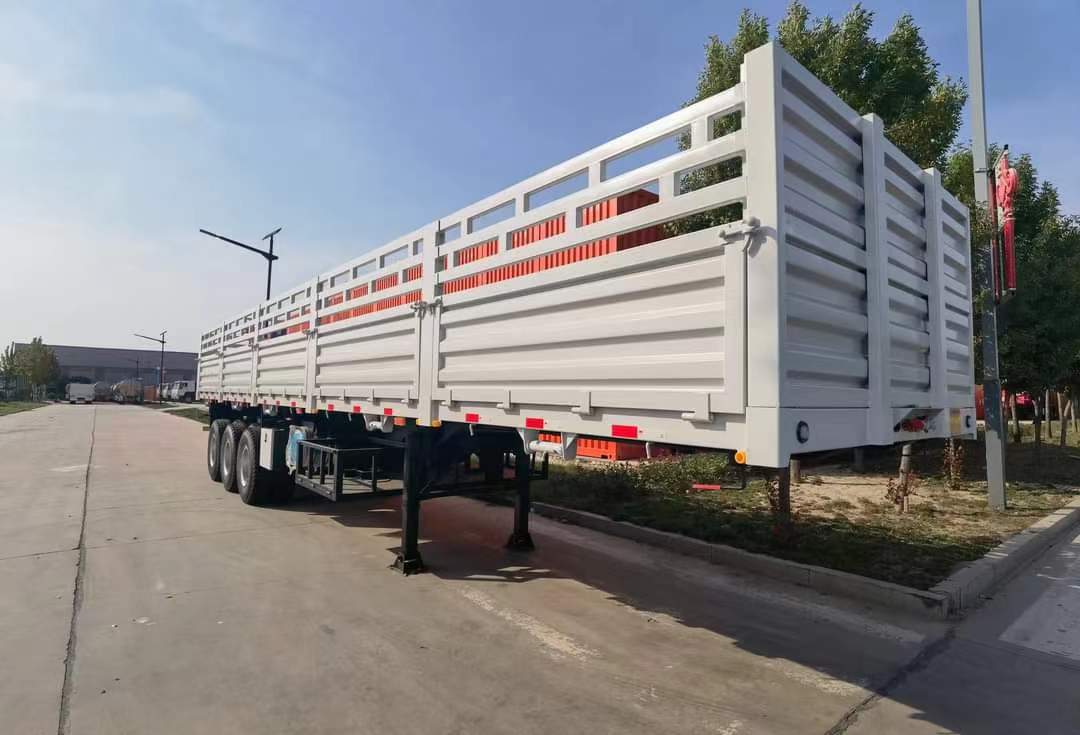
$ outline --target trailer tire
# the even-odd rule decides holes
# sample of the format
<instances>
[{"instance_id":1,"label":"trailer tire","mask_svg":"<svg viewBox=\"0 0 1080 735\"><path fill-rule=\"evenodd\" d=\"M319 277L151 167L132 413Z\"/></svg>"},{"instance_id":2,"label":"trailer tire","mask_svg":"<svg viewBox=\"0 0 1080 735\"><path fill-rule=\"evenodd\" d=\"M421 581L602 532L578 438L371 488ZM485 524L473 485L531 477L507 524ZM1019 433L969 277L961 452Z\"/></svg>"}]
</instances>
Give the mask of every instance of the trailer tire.
<instances>
[{"instance_id":1,"label":"trailer tire","mask_svg":"<svg viewBox=\"0 0 1080 735\"><path fill-rule=\"evenodd\" d=\"M292 477L283 471L267 470L259 465L260 427L253 424L243 432L240 438L237 450L235 473L237 486L241 499L245 504L259 506L283 504L291 498L293 488Z\"/></svg>"},{"instance_id":2,"label":"trailer tire","mask_svg":"<svg viewBox=\"0 0 1080 735\"><path fill-rule=\"evenodd\" d=\"M211 423L208 434L207 457L207 467L209 476L212 481L217 482L221 482L221 440L224 431L229 422L224 419L216 419Z\"/></svg>"},{"instance_id":3,"label":"trailer tire","mask_svg":"<svg viewBox=\"0 0 1080 735\"><path fill-rule=\"evenodd\" d=\"M236 474L236 459L239 440L246 427L243 421L235 420L226 426L222 434L220 462L222 484L226 490L233 493L237 492Z\"/></svg>"}]
</instances>

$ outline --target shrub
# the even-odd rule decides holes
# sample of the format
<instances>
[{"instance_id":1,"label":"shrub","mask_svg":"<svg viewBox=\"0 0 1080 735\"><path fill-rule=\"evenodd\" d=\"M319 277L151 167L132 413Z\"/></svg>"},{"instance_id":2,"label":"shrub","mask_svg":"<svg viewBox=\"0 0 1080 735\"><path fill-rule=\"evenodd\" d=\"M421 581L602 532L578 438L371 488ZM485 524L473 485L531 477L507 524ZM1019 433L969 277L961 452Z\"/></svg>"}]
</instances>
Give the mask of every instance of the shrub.
<instances>
[{"instance_id":1,"label":"shrub","mask_svg":"<svg viewBox=\"0 0 1080 735\"><path fill-rule=\"evenodd\" d=\"M906 513L909 506L909 497L914 494L918 484L918 480L914 471L910 471L901 475L900 479L889 478L886 490L886 498L895 505L900 513Z\"/></svg>"},{"instance_id":2,"label":"shrub","mask_svg":"<svg viewBox=\"0 0 1080 735\"><path fill-rule=\"evenodd\" d=\"M721 484L727 479L728 460L725 455L701 453L677 458L666 458L648 461L637 466L638 481L643 491L659 492L665 494L685 494L694 483L711 484Z\"/></svg>"},{"instance_id":3,"label":"shrub","mask_svg":"<svg viewBox=\"0 0 1080 735\"><path fill-rule=\"evenodd\" d=\"M942 456L944 481L946 489L957 491L963 489L964 448L962 442L950 438L946 443Z\"/></svg>"}]
</instances>

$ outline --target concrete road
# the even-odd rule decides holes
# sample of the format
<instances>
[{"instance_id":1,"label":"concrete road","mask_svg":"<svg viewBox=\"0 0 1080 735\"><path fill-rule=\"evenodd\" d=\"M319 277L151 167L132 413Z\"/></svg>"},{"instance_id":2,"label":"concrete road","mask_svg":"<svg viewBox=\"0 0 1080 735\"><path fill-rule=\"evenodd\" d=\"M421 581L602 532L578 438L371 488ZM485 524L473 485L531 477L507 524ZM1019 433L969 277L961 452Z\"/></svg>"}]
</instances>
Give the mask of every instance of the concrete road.
<instances>
[{"instance_id":1,"label":"concrete road","mask_svg":"<svg viewBox=\"0 0 1080 735\"><path fill-rule=\"evenodd\" d=\"M970 687L971 676L993 678L997 689L1028 686L1029 667L1056 666L1034 656L1067 658L1058 653L1032 653L1019 671L980 671L982 647L973 638L966 659L935 650L961 650L961 635L925 650L948 629L917 622L544 519L532 521L538 550L527 555L502 549L511 525L510 510L461 498L426 503L422 518L423 553L432 573L404 579L387 569L398 541L398 499L332 504L311 496L282 509L251 509L207 478L204 463L206 435L197 422L137 407L62 405L0 418L0 694L0 730L13 733L618 733L791 733L915 731L922 727L963 731L972 714L935 705L932 695ZM1077 702L1051 683L1036 701ZM1023 624L1013 637L1042 635L1037 623ZM959 668L924 681L943 661ZM980 685L981 709L998 692Z\"/></svg>"},{"instance_id":2,"label":"concrete road","mask_svg":"<svg viewBox=\"0 0 1080 735\"><path fill-rule=\"evenodd\" d=\"M1053 547L996 593L986 605L953 629L945 639L923 654L918 666L853 715L848 732L868 735L889 732L924 734L955 733L1074 735L1080 732L1080 535Z\"/></svg>"}]
</instances>

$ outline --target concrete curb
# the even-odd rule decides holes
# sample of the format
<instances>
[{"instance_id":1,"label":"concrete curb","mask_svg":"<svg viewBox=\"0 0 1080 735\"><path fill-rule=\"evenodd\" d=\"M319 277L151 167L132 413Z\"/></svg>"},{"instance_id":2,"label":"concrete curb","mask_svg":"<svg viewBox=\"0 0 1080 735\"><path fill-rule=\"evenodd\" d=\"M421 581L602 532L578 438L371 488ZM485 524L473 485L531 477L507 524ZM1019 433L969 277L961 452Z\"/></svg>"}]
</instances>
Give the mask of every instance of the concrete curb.
<instances>
[{"instance_id":1,"label":"concrete curb","mask_svg":"<svg viewBox=\"0 0 1080 735\"><path fill-rule=\"evenodd\" d=\"M671 533L613 520L596 514L535 502L532 509L539 514L613 535L772 578L805 586L826 593L843 595L877 603L919 615L943 619L949 613L949 597L941 592L925 591L849 573L781 559Z\"/></svg>"},{"instance_id":2,"label":"concrete curb","mask_svg":"<svg viewBox=\"0 0 1080 735\"><path fill-rule=\"evenodd\" d=\"M537 514L620 537L768 577L805 586L824 593L835 594L883 605L893 609L925 617L943 619L969 608L993 586L1056 542L1067 532L1080 523L1080 497L1040 520L930 590L921 590L845 572L777 558L615 520L596 514L538 502L531 504Z\"/></svg>"},{"instance_id":3,"label":"concrete curb","mask_svg":"<svg viewBox=\"0 0 1080 735\"><path fill-rule=\"evenodd\" d=\"M1080 525L1080 498L1076 498L1061 508L1040 519L990 551L983 557L962 568L947 579L932 588L931 592L945 594L951 601L951 612L956 614L974 607L995 587L1047 549L1059 542L1065 535Z\"/></svg>"}]
</instances>

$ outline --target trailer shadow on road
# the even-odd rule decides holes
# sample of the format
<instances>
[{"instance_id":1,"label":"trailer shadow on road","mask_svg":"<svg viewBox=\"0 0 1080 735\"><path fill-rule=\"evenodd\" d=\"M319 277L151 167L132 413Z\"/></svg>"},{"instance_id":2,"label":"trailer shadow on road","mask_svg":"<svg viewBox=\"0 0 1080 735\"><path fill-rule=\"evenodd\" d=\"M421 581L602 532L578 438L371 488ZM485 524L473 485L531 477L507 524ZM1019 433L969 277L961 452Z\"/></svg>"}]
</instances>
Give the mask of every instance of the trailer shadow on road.
<instances>
[{"instance_id":1,"label":"trailer shadow on road","mask_svg":"<svg viewBox=\"0 0 1080 735\"><path fill-rule=\"evenodd\" d=\"M510 509L502 505L460 498L451 498L425 503L421 523L421 552L425 562L425 573L441 578L480 581L520 582L560 576L548 568L535 567L528 563L537 553L506 550L505 545L512 522ZM387 539L390 543L385 549L388 568L400 550L401 522L400 496L365 497L360 495L334 503L313 495L295 499L281 510L328 517L345 527L370 529L375 537Z\"/></svg>"},{"instance_id":2,"label":"trailer shadow on road","mask_svg":"<svg viewBox=\"0 0 1080 735\"><path fill-rule=\"evenodd\" d=\"M542 518L532 518L532 532L537 548L529 553L504 548L512 526L512 508L460 497L425 503L421 524L421 549L427 574L442 580L494 587L546 583L537 595L513 595L514 600L533 600L541 607L549 596L569 587L585 588L588 596L614 602L648 622L660 640L692 629L706 635L699 650L686 655L704 659L716 636L765 661L770 670L777 670L824 693L846 697L854 705L917 653L925 634L905 624L885 622L854 606L665 551ZM326 516L348 528L363 528L386 540L386 561L388 568L400 546L400 499L386 496L335 504L316 498L294 501L287 511ZM607 607L585 606L571 606L570 616L588 617ZM596 620L596 631L603 632L610 622ZM525 614L539 614L522 607Z\"/></svg>"},{"instance_id":3,"label":"trailer shadow on road","mask_svg":"<svg viewBox=\"0 0 1080 735\"><path fill-rule=\"evenodd\" d=\"M547 519L533 517L532 532L538 548L530 553L504 548L512 523L511 507L460 497L425 503L421 526L421 548L428 575L449 582L500 586L545 583L540 596L513 595L512 600L534 600L540 607L556 588L578 585L641 616L655 628L658 646L669 632L690 629L702 648L687 657L707 656L710 648L698 635L729 642L771 671L816 688L819 694L845 698L858 710L847 731L970 731L976 721L983 732L1015 732L1020 723L1042 722L1041 732L1056 732L1076 714L1061 710L1068 688L1080 684L1080 669L1075 662L1027 650L1001 636L1028 612L1024 599L1043 597L1051 581L1045 574L1033 574L1028 596L1015 599L989 622L969 621L959 627L960 634L927 649L929 642L942 640L948 626L919 621L729 569ZM335 504L317 498L297 500L284 511L326 516L345 527L367 529L385 541L388 567L400 547L400 498L383 496ZM957 687L957 682L988 679L1009 685L997 703L987 703L980 687ZM992 645L964 638L963 631L979 624ZM569 613L586 619L591 614L583 604Z\"/></svg>"}]
</instances>

